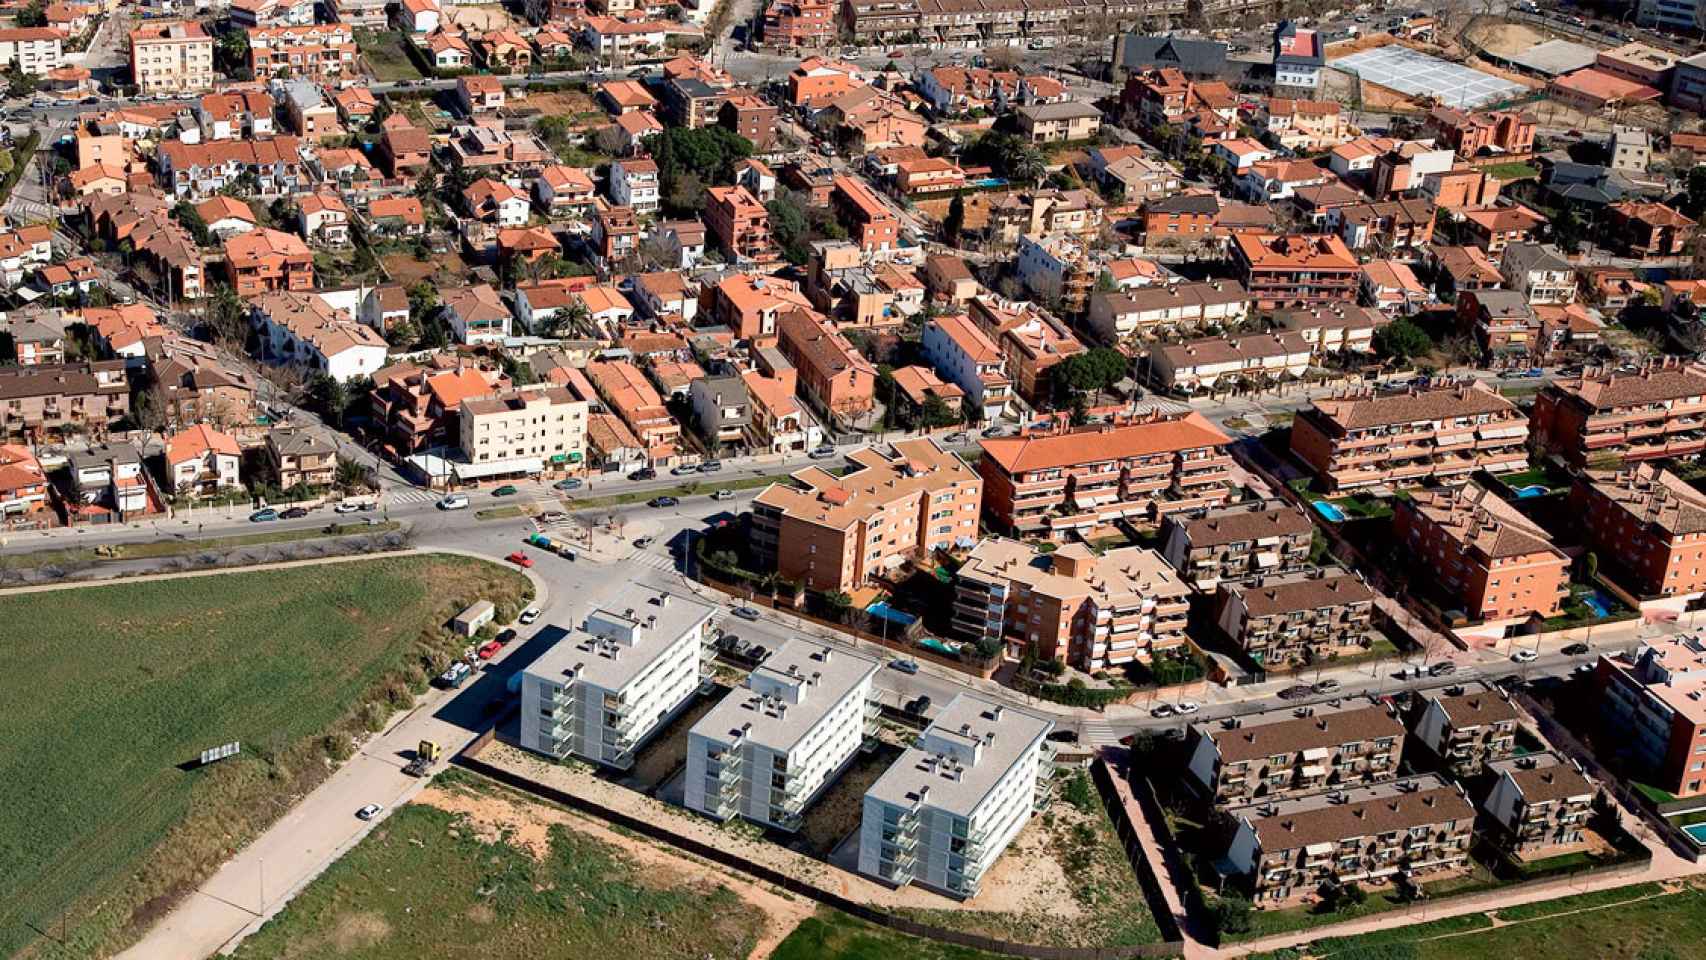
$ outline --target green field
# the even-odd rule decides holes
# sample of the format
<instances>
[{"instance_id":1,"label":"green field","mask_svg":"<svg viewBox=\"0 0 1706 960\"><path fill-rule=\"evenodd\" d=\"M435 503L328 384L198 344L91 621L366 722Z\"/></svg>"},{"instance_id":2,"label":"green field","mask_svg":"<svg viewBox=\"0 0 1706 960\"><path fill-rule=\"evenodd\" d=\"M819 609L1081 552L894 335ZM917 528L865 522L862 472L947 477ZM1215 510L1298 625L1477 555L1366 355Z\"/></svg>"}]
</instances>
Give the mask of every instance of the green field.
<instances>
[{"instance_id":1,"label":"green field","mask_svg":"<svg viewBox=\"0 0 1706 960\"><path fill-rule=\"evenodd\" d=\"M356 34L361 53L378 81L389 82L421 79L423 74L403 45L408 42L400 31L361 31Z\"/></svg>"},{"instance_id":2,"label":"green field","mask_svg":"<svg viewBox=\"0 0 1706 960\"><path fill-rule=\"evenodd\" d=\"M534 960L660 960L745 957L756 941L762 918L727 887L683 886L677 878L635 868L611 846L554 822L548 827L548 848L537 856L498 836L482 835L457 814L418 802L401 808L296 897L283 912L240 946L237 958L312 958L332 956L362 960L411 960L428 957L525 957Z\"/></svg>"},{"instance_id":3,"label":"green field","mask_svg":"<svg viewBox=\"0 0 1706 960\"><path fill-rule=\"evenodd\" d=\"M0 596L0 654L10 666L0 684L0 778L9 792L0 819L0 955L11 956L36 939L35 927L67 942L43 943L39 956L95 955L131 934L132 918L149 919L278 814L288 797L313 786L349 748L349 733L376 724L426 686L428 662L462 646L440 626L464 603L483 596L513 614L531 588L523 577L494 564L460 558L413 556ZM182 770L202 749L241 740L242 755L205 770Z\"/></svg>"},{"instance_id":4,"label":"green field","mask_svg":"<svg viewBox=\"0 0 1706 960\"><path fill-rule=\"evenodd\" d=\"M993 960L997 955L969 948L916 938L867 923L833 910L821 909L817 916L805 919L772 953L770 960L938 960Z\"/></svg>"}]
</instances>

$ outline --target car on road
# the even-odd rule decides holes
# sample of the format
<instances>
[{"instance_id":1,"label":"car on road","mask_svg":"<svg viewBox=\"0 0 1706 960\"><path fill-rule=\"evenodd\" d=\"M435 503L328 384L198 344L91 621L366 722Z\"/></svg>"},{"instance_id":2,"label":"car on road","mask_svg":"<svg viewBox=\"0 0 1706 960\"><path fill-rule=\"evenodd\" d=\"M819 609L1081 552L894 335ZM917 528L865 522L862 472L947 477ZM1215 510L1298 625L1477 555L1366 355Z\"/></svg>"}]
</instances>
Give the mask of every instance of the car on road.
<instances>
[{"instance_id":1,"label":"car on road","mask_svg":"<svg viewBox=\"0 0 1706 960\"><path fill-rule=\"evenodd\" d=\"M1312 692L1316 694L1325 694L1337 690L1340 685L1338 681L1333 679L1323 679L1313 684L1311 687Z\"/></svg>"},{"instance_id":2,"label":"car on road","mask_svg":"<svg viewBox=\"0 0 1706 960\"><path fill-rule=\"evenodd\" d=\"M1456 671L1456 664L1449 661L1435 664L1427 670L1430 677L1440 677L1450 675Z\"/></svg>"},{"instance_id":3,"label":"car on road","mask_svg":"<svg viewBox=\"0 0 1706 960\"><path fill-rule=\"evenodd\" d=\"M534 560L522 551L515 551L506 557L507 561L524 568L530 568L534 566Z\"/></svg>"},{"instance_id":4,"label":"car on road","mask_svg":"<svg viewBox=\"0 0 1706 960\"><path fill-rule=\"evenodd\" d=\"M279 514L280 519L299 519L308 516L308 509L301 507L292 507Z\"/></svg>"},{"instance_id":5,"label":"car on road","mask_svg":"<svg viewBox=\"0 0 1706 960\"><path fill-rule=\"evenodd\" d=\"M760 644L755 644L748 649L746 655L753 663L761 663L768 657L769 653L767 646Z\"/></svg>"},{"instance_id":6,"label":"car on road","mask_svg":"<svg viewBox=\"0 0 1706 960\"><path fill-rule=\"evenodd\" d=\"M719 460L710 460L699 465L698 472L703 473L711 473L723 470L723 463Z\"/></svg>"},{"instance_id":7,"label":"car on road","mask_svg":"<svg viewBox=\"0 0 1706 960\"><path fill-rule=\"evenodd\" d=\"M1535 651L1531 649L1523 649L1517 651L1510 656L1513 662L1526 664L1535 662L1539 658L1539 654Z\"/></svg>"},{"instance_id":8,"label":"car on road","mask_svg":"<svg viewBox=\"0 0 1706 960\"><path fill-rule=\"evenodd\" d=\"M633 546L638 549L646 549L655 542L655 538L648 536L643 536L633 541Z\"/></svg>"},{"instance_id":9,"label":"car on road","mask_svg":"<svg viewBox=\"0 0 1706 960\"><path fill-rule=\"evenodd\" d=\"M557 523L565 520L569 517L565 512L561 511L552 510L543 512L539 515L538 520L543 523Z\"/></svg>"},{"instance_id":10,"label":"car on road","mask_svg":"<svg viewBox=\"0 0 1706 960\"><path fill-rule=\"evenodd\" d=\"M919 665L916 661L909 659L894 659L889 662L890 667L904 674L913 675L918 673L920 669Z\"/></svg>"},{"instance_id":11,"label":"car on road","mask_svg":"<svg viewBox=\"0 0 1706 960\"><path fill-rule=\"evenodd\" d=\"M1277 694L1281 699L1290 700L1303 698L1309 696L1313 693L1311 687L1304 685L1293 685L1282 690Z\"/></svg>"},{"instance_id":12,"label":"car on road","mask_svg":"<svg viewBox=\"0 0 1706 960\"><path fill-rule=\"evenodd\" d=\"M534 606L529 606L519 615L518 622L524 625L529 625L537 621L541 614L540 608Z\"/></svg>"},{"instance_id":13,"label":"car on road","mask_svg":"<svg viewBox=\"0 0 1706 960\"><path fill-rule=\"evenodd\" d=\"M660 508L673 507L679 505L679 500L675 497L666 495L653 498L652 500L648 501L648 505L654 508Z\"/></svg>"},{"instance_id":14,"label":"car on road","mask_svg":"<svg viewBox=\"0 0 1706 960\"><path fill-rule=\"evenodd\" d=\"M355 503L347 501L342 501L334 506L334 513L339 514L347 514L361 511L361 506Z\"/></svg>"},{"instance_id":15,"label":"car on road","mask_svg":"<svg viewBox=\"0 0 1706 960\"><path fill-rule=\"evenodd\" d=\"M735 496L735 492L730 489L719 489L712 494L713 499L719 501L732 500Z\"/></svg>"},{"instance_id":16,"label":"car on road","mask_svg":"<svg viewBox=\"0 0 1706 960\"><path fill-rule=\"evenodd\" d=\"M921 695L913 700L905 704L903 708L904 712L911 715L921 717L925 714L931 705L932 701L929 695Z\"/></svg>"},{"instance_id":17,"label":"car on road","mask_svg":"<svg viewBox=\"0 0 1706 960\"><path fill-rule=\"evenodd\" d=\"M646 481L656 479L657 475L655 470L648 467L637 471L629 475L629 479L635 481Z\"/></svg>"},{"instance_id":18,"label":"car on road","mask_svg":"<svg viewBox=\"0 0 1706 960\"><path fill-rule=\"evenodd\" d=\"M254 512L248 517L249 521L254 523L269 522L279 519L279 515L276 510L269 508L265 508Z\"/></svg>"},{"instance_id":19,"label":"car on road","mask_svg":"<svg viewBox=\"0 0 1706 960\"><path fill-rule=\"evenodd\" d=\"M382 805L375 803L370 803L365 805L356 811L357 818L364 821L370 821L380 813L383 809Z\"/></svg>"},{"instance_id":20,"label":"car on road","mask_svg":"<svg viewBox=\"0 0 1706 960\"><path fill-rule=\"evenodd\" d=\"M813 449L809 452L808 456L813 459L826 459L835 455L835 447L826 444Z\"/></svg>"},{"instance_id":21,"label":"car on road","mask_svg":"<svg viewBox=\"0 0 1706 960\"><path fill-rule=\"evenodd\" d=\"M515 495L519 492L517 486L505 484L496 488L492 491L492 496L497 497L506 497Z\"/></svg>"},{"instance_id":22,"label":"car on road","mask_svg":"<svg viewBox=\"0 0 1706 960\"><path fill-rule=\"evenodd\" d=\"M553 484L553 488L558 490L569 491L579 489L584 485L584 481L579 478L566 478Z\"/></svg>"},{"instance_id":23,"label":"car on road","mask_svg":"<svg viewBox=\"0 0 1706 960\"><path fill-rule=\"evenodd\" d=\"M463 494L450 494L440 499L437 503L437 507L442 510L453 510L464 509L470 506L469 498Z\"/></svg>"},{"instance_id":24,"label":"car on road","mask_svg":"<svg viewBox=\"0 0 1706 960\"><path fill-rule=\"evenodd\" d=\"M476 652L477 656L483 660L490 660L501 650L503 645L495 640L491 640L479 646Z\"/></svg>"},{"instance_id":25,"label":"car on road","mask_svg":"<svg viewBox=\"0 0 1706 960\"><path fill-rule=\"evenodd\" d=\"M1200 709L1200 705L1194 701L1188 700L1180 700L1176 706L1177 712L1181 715L1189 715L1197 713Z\"/></svg>"},{"instance_id":26,"label":"car on road","mask_svg":"<svg viewBox=\"0 0 1706 960\"><path fill-rule=\"evenodd\" d=\"M761 614L757 609L747 606L736 607L731 611L734 616L750 621L756 621L760 619Z\"/></svg>"},{"instance_id":27,"label":"car on road","mask_svg":"<svg viewBox=\"0 0 1706 960\"><path fill-rule=\"evenodd\" d=\"M1578 642L1566 646L1561 649L1562 653L1568 656L1580 656L1590 653L1590 647L1585 643Z\"/></svg>"},{"instance_id":28,"label":"car on road","mask_svg":"<svg viewBox=\"0 0 1706 960\"><path fill-rule=\"evenodd\" d=\"M700 469L695 465L681 464L672 469L671 474L677 476L683 476L697 473Z\"/></svg>"},{"instance_id":29,"label":"car on road","mask_svg":"<svg viewBox=\"0 0 1706 960\"><path fill-rule=\"evenodd\" d=\"M1173 717L1177 712L1173 704L1163 702L1150 711L1152 718L1164 719Z\"/></svg>"}]
</instances>

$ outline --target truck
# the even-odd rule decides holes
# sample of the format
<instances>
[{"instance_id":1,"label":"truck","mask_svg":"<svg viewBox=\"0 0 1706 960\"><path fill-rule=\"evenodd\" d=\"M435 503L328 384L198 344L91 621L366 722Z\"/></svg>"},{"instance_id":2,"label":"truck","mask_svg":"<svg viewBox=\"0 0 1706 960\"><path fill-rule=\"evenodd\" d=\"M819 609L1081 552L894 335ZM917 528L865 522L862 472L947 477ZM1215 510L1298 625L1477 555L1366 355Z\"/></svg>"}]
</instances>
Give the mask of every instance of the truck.
<instances>
[{"instance_id":1,"label":"truck","mask_svg":"<svg viewBox=\"0 0 1706 960\"><path fill-rule=\"evenodd\" d=\"M573 545L565 539L558 537L553 537L540 533L532 533L525 538L525 542L529 545L552 552L571 560L575 560L575 553Z\"/></svg>"},{"instance_id":2,"label":"truck","mask_svg":"<svg viewBox=\"0 0 1706 960\"><path fill-rule=\"evenodd\" d=\"M432 764L440 758L442 752L440 746L434 741L424 739L419 742L413 758L403 769L404 774L415 777L421 777L426 775Z\"/></svg>"},{"instance_id":3,"label":"truck","mask_svg":"<svg viewBox=\"0 0 1706 960\"><path fill-rule=\"evenodd\" d=\"M438 677L439 681L446 689L458 689L472 673L470 665L462 660L458 660L451 663L447 669Z\"/></svg>"}]
</instances>

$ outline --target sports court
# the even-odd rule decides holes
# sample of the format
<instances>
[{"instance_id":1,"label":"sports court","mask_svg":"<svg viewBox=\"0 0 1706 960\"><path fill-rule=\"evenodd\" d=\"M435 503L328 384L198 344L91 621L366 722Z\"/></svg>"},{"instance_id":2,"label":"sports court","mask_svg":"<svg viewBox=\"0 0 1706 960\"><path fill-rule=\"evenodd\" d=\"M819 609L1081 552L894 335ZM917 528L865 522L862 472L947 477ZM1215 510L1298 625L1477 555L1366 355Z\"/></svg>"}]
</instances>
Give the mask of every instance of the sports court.
<instances>
[{"instance_id":1,"label":"sports court","mask_svg":"<svg viewBox=\"0 0 1706 960\"><path fill-rule=\"evenodd\" d=\"M1442 105L1460 108L1472 108L1528 92L1526 87L1486 73L1430 56L1400 45L1390 45L1358 52L1331 62L1330 67L1351 73L1363 80L1393 89L1410 96L1432 96Z\"/></svg>"}]
</instances>

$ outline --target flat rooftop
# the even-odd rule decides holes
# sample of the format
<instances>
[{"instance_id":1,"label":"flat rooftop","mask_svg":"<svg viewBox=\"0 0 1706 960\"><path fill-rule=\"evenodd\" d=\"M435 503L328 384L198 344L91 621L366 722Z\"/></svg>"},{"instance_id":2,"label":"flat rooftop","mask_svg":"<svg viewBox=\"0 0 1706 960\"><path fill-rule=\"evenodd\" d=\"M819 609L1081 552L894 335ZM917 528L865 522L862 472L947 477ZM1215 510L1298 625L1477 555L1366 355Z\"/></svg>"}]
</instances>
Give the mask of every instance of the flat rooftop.
<instances>
[{"instance_id":1,"label":"flat rooftop","mask_svg":"<svg viewBox=\"0 0 1706 960\"><path fill-rule=\"evenodd\" d=\"M915 745L907 749L869 789L866 795L903 808L919 804L967 818L985 798L996 783L1055 726L1052 720L962 692L949 702Z\"/></svg>"},{"instance_id":2,"label":"flat rooftop","mask_svg":"<svg viewBox=\"0 0 1706 960\"><path fill-rule=\"evenodd\" d=\"M691 727L691 734L727 744L742 736L753 743L786 754L806 736L842 699L882 666L874 657L795 637L786 641L751 674L742 688L732 691Z\"/></svg>"},{"instance_id":3,"label":"flat rooftop","mask_svg":"<svg viewBox=\"0 0 1706 960\"><path fill-rule=\"evenodd\" d=\"M685 594L631 583L593 604L585 619L525 669L526 673L562 682L571 678L608 691L623 690L684 635L712 615L712 608Z\"/></svg>"}]
</instances>

